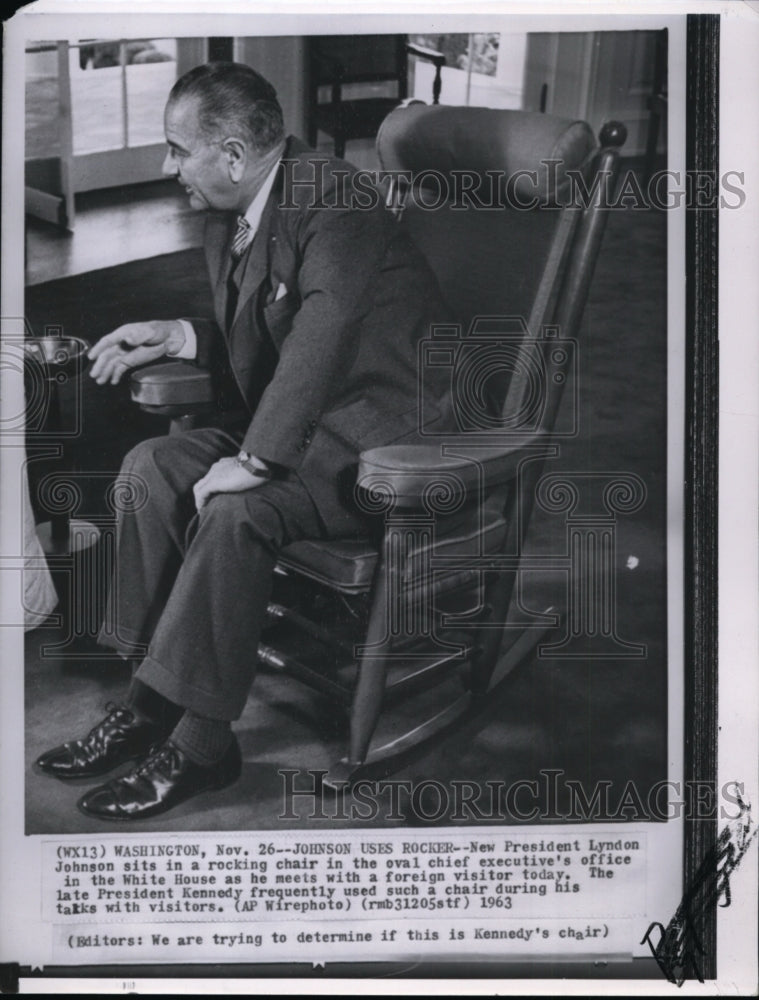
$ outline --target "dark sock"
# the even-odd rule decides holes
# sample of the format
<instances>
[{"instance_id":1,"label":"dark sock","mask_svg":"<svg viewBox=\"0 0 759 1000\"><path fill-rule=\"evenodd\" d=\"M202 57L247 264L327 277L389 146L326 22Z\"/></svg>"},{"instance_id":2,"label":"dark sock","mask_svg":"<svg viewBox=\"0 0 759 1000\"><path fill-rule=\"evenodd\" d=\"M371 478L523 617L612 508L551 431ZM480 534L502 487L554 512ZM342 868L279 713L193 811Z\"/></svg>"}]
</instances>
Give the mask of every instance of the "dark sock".
<instances>
[{"instance_id":1,"label":"dark sock","mask_svg":"<svg viewBox=\"0 0 759 1000\"><path fill-rule=\"evenodd\" d=\"M229 721L213 719L200 716L187 709L171 734L171 742L197 764L210 765L220 760L229 746L232 739L231 725Z\"/></svg>"},{"instance_id":2,"label":"dark sock","mask_svg":"<svg viewBox=\"0 0 759 1000\"><path fill-rule=\"evenodd\" d=\"M126 706L139 718L153 722L157 725L168 735L181 717L184 710L133 676L126 698Z\"/></svg>"}]
</instances>

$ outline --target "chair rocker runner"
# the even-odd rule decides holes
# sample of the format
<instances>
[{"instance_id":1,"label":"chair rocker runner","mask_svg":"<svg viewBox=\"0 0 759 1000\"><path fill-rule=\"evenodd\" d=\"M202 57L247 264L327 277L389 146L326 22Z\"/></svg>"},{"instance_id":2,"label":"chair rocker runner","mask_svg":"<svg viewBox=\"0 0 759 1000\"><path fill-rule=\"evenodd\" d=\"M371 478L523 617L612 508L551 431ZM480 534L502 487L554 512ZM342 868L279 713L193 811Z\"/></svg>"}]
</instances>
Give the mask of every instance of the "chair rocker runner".
<instances>
[{"instance_id":1,"label":"chair rocker runner","mask_svg":"<svg viewBox=\"0 0 759 1000\"><path fill-rule=\"evenodd\" d=\"M433 267L455 322L434 328L420 346L420 421L424 419L424 366L448 365L458 433L430 437L427 443L380 447L361 454L354 497L367 516L366 540L300 541L283 549L275 576L275 591L258 654L260 664L301 680L344 709L349 721L349 748L323 778L327 787L342 788L364 775L388 773L401 755L481 706L514 667L526 659L557 618L553 608L533 617L521 631L505 624L519 594L520 571L530 567L523 546L544 461L559 452L554 432L563 391L574 367L573 347L601 243L625 127L613 122L602 128L599 147L588 125L538 113L417 105L397 108L385 119L376 141L382 168L406 179L405 189L389 192L399 220ZM212 407L204 374L193 365L172 363L148 367L132 375L132 395L139 404L173 417ZM378 739L378 724L389 731Z\"/></svg>"}]
</instances>

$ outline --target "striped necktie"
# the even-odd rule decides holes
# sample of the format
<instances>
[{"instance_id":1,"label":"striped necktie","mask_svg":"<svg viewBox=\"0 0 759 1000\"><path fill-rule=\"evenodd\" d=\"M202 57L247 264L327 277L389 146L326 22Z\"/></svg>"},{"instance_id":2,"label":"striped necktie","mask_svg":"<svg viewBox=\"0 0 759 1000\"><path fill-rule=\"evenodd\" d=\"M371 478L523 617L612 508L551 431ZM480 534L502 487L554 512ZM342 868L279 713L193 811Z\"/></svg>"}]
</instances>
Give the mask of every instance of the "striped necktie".
<instances>
[{"instance_id":1,"label":"striped necktie","mask_svg":"<svg viewBox=\"0 0 759 1000\"><path fill-rule=\"evenodd\" d=\"M251 240L251 227L245 216L238 216L236 231L233 240L231 250L231 256L235 262L239 261L242 256L245 252Z\"/></svg>"}]
</instances>

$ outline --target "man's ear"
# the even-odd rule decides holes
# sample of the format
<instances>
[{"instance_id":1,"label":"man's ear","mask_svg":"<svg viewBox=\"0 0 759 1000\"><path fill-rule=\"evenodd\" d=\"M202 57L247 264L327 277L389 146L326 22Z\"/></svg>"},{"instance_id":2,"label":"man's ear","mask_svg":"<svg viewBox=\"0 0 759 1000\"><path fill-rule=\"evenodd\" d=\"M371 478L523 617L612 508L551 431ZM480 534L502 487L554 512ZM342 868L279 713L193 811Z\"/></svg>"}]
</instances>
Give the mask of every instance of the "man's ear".
<instances>
[{"instance_id":1,"label":"man's ear","mask_svg":"<svg viewBox=\"0 0 759 1000\"><path fill-rule=\"evenodd\" d=\"M247 155L246 145L244 141L235 137L231 137L223 140L222 147L227 160L230 179L235 183L239 183L243 176L245 168Z\"/></svg>"}]
</instances>

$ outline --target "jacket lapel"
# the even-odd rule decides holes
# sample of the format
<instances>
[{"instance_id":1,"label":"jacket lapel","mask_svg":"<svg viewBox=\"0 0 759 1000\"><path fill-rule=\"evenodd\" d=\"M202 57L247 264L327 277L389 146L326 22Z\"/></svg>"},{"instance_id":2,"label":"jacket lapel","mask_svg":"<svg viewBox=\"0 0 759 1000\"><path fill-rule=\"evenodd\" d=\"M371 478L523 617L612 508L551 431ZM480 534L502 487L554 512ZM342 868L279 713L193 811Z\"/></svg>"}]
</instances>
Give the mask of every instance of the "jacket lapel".
<instances>
[{"instance_id":1,"label":"jacket lapel","mask_svg":"<svg viewBox=\"0 0 759 1000\"><path fill-rule=\"evenodd\" d=\"M215 307L217 321L226 335L230 336L248 302L260 289L269 274L272 236L272 230L276 228L276 208L281 200L285 182L285 169L280 165L280 171L270 193L256 234L246 259L242 263L239 275L239 295L230 330L226 329L228 293L228 280L232 270L231 247L234 235L234 217L227 213L214 214L209 220L207 234L211 238L207 241L213 249L213 256L209 256L209 271L215 278ZM290 135L282 158L293 164L293 176L298 179L302 172L306 180L313 182L313 169L309 157L313 153L302 143ZM214 259L216 252L219 259Z\"/></svg>"},{"instance_id":2,"label":"jacket lapel","mask_svg":"<svg viewBox=\"0 0 759 1000\"><path fill-rule=\"evenodd\" d=\"M234 234L236 216L220 213L209 216L206 232L206 242L209 273L214 283L214 301L216 321L228 338L245 304L260 287L267 275L269 262L268 244L273 212L274 201L270 198L264 211L259 228L245 258L241 261L234 279L238 282L239 294L231 328L227 330L228 288L234 262L230 253Z\"/></svg>"},{"instance_id":3,"label":"jacket lapel","mask_svg":"<svg viewBox=\"0 0 759 1000\"><path fill-rule=\"evenodd\" d=\"M213 289L214 309L217 322L221 330L225 332L225 320L227 301L227 280L231 266L230 251L232 236L227 213L209 213L206 222L204 241L209 276Z\"/></svg>"}]
</instances>

